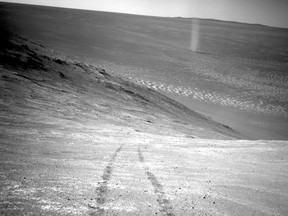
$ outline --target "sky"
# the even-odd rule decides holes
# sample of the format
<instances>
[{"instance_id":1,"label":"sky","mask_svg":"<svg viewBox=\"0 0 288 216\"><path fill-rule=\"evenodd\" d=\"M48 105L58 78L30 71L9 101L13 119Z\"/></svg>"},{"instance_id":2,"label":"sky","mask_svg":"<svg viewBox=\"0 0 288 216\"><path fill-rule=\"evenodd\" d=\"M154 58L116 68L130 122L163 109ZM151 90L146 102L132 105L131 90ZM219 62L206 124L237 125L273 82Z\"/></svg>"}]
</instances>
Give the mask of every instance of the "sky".
<instances>
[{"instance_id":1,"label":"sky","mask_svg":"<svg viewBox=\"0 0 288 216\"><path fill-rule=\"evenodd\" d=\"M11 2L32 4L53 6L93 10L125 13L147 15L173 17L189 17L208 18L231 21L262 24L272 26L288 28L288 0L3 0L6 2Z\"/></svg>"}]
</instances>

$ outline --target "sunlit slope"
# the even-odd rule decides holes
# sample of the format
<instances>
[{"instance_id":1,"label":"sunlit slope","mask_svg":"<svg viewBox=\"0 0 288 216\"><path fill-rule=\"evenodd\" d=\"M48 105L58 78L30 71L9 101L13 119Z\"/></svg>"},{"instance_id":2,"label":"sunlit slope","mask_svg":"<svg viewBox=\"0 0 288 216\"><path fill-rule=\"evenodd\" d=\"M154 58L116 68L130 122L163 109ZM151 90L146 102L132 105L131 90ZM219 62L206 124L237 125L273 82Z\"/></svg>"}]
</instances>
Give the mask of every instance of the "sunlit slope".
<instances>
[{"instance_id":1,"label":"sunlit slope","mask_svg":"<svg viewBox=\"0 0 288 216\"><path fill-rule=\"evenodd\" d=\"M232 22L224 22L213 20L199 20L196 27L194 19L149 17L100 12L30 6L2 4L1 13L5 22L12 32L18 33L69 55L76 56L83 61L94 63L109 70L131 79L136 82L165 94L193 109L210 116L214 119L229 125L252 138L279 139L287 139L288 122L287 83L288 30L258 25L251 25ZM197 49L192 53L191 46L197 40Z\"/></svg>"}]
</instances>

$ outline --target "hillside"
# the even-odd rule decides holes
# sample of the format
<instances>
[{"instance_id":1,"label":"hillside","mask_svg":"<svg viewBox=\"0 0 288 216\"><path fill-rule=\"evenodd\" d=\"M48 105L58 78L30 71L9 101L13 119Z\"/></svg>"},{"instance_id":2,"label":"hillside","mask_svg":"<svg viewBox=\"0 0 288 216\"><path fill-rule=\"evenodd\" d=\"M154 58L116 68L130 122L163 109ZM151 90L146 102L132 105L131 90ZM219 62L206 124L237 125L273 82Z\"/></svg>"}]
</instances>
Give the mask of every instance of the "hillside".
<instances>
[{"instance_id":1,"label":"hillside","mask_svg":"<svg viewBox=\"0 0 288 216\"><path fill-rule=\"evenodd\" d=\"M181 41L186 45L186 40L174 40L173 44L169 35L162 32L174 23L177 31L181 22L185 33L191 19L146 17L118 14L0 3L0 205L0 215L121 215L161 215L165 216L184 215L210 216L219 215L240 216L244 215L269 216L288 216L288 142L276 140L254 140L249 138L261 137L267 132L266 137L285 138L286 127L285 70L285 52L270 56L277 58L276 62L249 59L267 52L266 48L249 56L248 63L252 68L264 62L264 68L278 68L283 79L262 80L263 76L258 76L251 80L255 71L243 70L239 73L240 81L227 72L232 62L222 65L227 59L226 53L216 54L209 51L219 48L217 44L209 50L202 50L192 53L181 45ZM221 28L228 29L242 28L249 34L253 31L244 24L206 20L208 40ZM239 51L236 57L231 58L237 75L237 64L243 63L243 57ZM275 32L267 27L260 26L255 30L278 34L287 30L279 29ZM270 103L257 106L257 98ZM250 107L253 111L236 110L239 104L245 109ZM234 96L241 95L239 103L235 103ZM182 68L184 73L175 73L177 68ZM147 28L138 28L145 23ZM275 51L275 44L269 48ZM217 116L222 123L215 121ZM221 43L226 43L226 38Z\"/></svg>"},{"instance_id":2,"label":"hillside","mask_svg":"<svg viewBox=\"0 0 288 216\"><path fill-rule=\"evenodd\" d=\"M243 137L228 127L215 122L150 89L139 86L93 65L82 63L50 49L13 34L2 32L1 56L1 94L0 181L1 185L0 214L7 215L47 214L52 215L180 215L244 215L272 215L285 215L288 211L286 204L287 200L287 142L234 140Z\"/></svg>"},{"instance_id":3,"label":"hillside","mask_svg":"<svg viewBox=\"0 0 288 216\"><path fill-rule=\"evenodd\" d=\"M147 88L141 87L94 66L76 61L61 54L12 34L1 33L2 38L6 38L5 47L1 54L1 77L2 87L1 91L3 123L11 118L22 119L26 125L33 122L34 117L36 122L48 124L44 119L49 117L67 124L71 121L89 123L98 122L96 124L107 123L119 126L127 126L144 132L155 131L160 134L176 134L184 136L207 138L218 138L241 137L239 134L225 126L215 122L154 91Z\"/></svg>"},{"instance_id":4,"label":"hillside","mask_svg":"<svg viewBox=\"0 0 288 216\"><path fill-rule=\"evenodd\" d=\"M216 121L225 124L252 139L288 139L287 132L288 128L287 61L288 30L258 25L210 20L174 18L165 18L103 12L14 4L0 3L1 26L12 32L65 54L85 63L96 65L139 84L153 89L185 105L190 109L212 118Z\"/></svg>"}]
</instances>

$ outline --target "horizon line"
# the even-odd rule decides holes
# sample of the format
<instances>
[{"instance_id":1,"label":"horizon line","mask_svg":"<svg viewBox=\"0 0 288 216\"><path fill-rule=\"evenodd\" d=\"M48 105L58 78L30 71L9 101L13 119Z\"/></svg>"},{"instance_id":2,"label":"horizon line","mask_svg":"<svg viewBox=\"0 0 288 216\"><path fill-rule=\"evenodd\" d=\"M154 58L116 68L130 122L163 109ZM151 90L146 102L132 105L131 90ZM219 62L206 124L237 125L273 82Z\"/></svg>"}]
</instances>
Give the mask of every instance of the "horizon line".
<instances>
[{"instance_id":1,"label":"horizon line","mask_svg":"<svg viewBox=\"0 0 288 216\"><path fill-rule=\"evenodd\" d=\"M226 20L211 18L190 17L176 16L161 16L146 14L129 13L125 12L110 11L102 10L91 9L83 8L67 7L63 6L47 5L40 4L24 3L12 2L8 2L4 0L5 1L1 1L0 4L2 3L7 4L28 5L34 6L47 7L53 8L66 9L76 10L91 11L102 12L129 15L141 16L150 17L165 18L192 19L208 20L222 22L227 22L239 24L252 25L257 25L259 26L271 28L286 29L288 30L288 27L278 26L273 26L265 24L257 23L253 23L245 22L234 20Z\"/></svg>"}]
</instances>

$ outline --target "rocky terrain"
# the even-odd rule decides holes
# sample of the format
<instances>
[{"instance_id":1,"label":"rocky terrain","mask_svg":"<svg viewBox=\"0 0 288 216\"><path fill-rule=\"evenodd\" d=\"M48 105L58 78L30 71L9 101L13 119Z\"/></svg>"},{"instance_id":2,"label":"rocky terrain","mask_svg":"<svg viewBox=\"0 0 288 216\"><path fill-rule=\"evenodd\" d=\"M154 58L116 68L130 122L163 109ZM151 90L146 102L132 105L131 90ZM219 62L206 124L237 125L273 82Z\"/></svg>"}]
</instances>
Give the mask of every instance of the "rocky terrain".
<instances>
[{"instance_id":1,"label":"rocky terrain","mask_svg":"<svg viewBox=\"0 0 288 216\"><path fill-rule=\"evenodd\" d=\"M13 6L0 3L1 20L0 45L0 215L171 215L240 215L271 215L284 216L288 214L288 142L276 140L253 140L232 128L229 124L220 123L207 116L195 111L172 99L194 97L193 107L204 109L197 101L207 100L207 104L217 99L217 94L200 94L188 87L172 85L171 71L160 80L138 69L132 70L131 61L125 65L111 59L111 52L124 61L126 57L112 52L115 48L104 49L110 45L97 36L95 40L103 42L101 52L97 50L98 55L92 56L85 47L86 40L81 44L74 41L81 41L83 35L71 34L66 41L50 40L56 31L45 31L50 28L45 19L55 22L67 9L52 9L63 12L51 18L51 8L40 7L41 17L32 21L27 18L33 16L34 7L22 6ZM225 86L228 82L234 85L235 79L208 71L205 76L216 79ZM207 66L212 59L205 54L197 53L193 56L200 58L195 68L206 58ZM250 78L243 76L240 83L249 86L251 82ZM201 73L197 79L201 85L208 86ZM282 90L284 82L275 87L270 83L272 89ZM82 47L78 52L72 50L72 44ZM69 19L81 14L77 11L71 10L72 15ZM26 23L23 29L16 27L21 22ZM159 62L163 64L163 55L159 52ZM41 23L46 30L36 31ZM96 61L88 61L86 56L94 57ZM259 84L258 92L263 91L263 85ZM229 119L229 112L224 109L224 113ZM63 31L71 32L69 25ZM14 18L26 15L26 19ZM103 61L100 54L108 58ZM221 90L217 84L215 90ZM30 36L26 34L30 28ZM160 34L164 28L159 28ZM104 23L109 20L106 16ZM271 112L275 114L273 106Z\"/></svg>"},{"instance_id":2,"label":"rocky terrain","mask_svg":"<svg viewBox=\"0 0 288 216\"><path fill-rule=\"evenodd\" d=\"M288 211L287 205L288 191L287 160L287 141L243 141L243 136L228 127L190 110L184 106L150 89L139 86L93 65L82 63L55 51L11 33L1 32L2 43L0 56L1 62L1 139L0 176L1 188L0 215L185 215L286 215Z\"/></svg>"}]
</instances>

